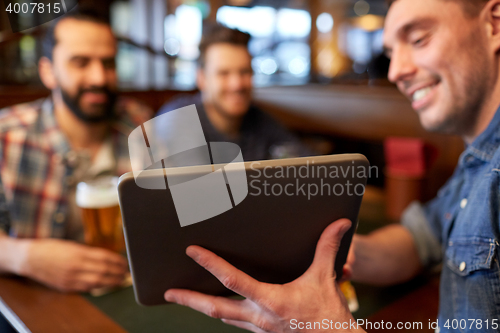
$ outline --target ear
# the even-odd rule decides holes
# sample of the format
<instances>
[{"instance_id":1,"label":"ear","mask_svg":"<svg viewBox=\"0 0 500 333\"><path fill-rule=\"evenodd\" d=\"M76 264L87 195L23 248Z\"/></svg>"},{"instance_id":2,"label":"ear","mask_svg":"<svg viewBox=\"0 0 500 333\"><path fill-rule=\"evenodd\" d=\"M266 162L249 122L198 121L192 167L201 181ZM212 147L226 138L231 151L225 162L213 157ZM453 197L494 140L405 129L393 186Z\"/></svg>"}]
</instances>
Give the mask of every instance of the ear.
<instances>
[{"instance_id":1,"label":"ear","mask_svg":"<svg viewBox=\"0 0 500 333\"><path fill-rule=\"evenodd\" d=\"M483 10L481 15L486 19L488 30L488 36L491 42L492 49L496 53L500 51L500 0L490 0L485 6Z\"/></svg>"},{"instance_id":2,"label":"ear","mask_svg":"<svg viewBox=\"0 0 500 333\"><path fill-rule=\"evenodd\" d=\"M42 57L39 61L38 66L39 75L41 80L45 87L49 89L50 90L56 89L58 85L54 74L54 70L52 62L46 57Z\"/></svg>"},{"instance_id":3,"label":"ear","mask_svg":"<svg viewBox=\"0 0 500 333\"><path fill-rule=\"evenodd\" d=\"M205 75L204 70L203 68L198 68L197 73L196 80L197 86L200 91L202 91L205 89L206 83L206 79Z\"/></svg>"}]
</instances>

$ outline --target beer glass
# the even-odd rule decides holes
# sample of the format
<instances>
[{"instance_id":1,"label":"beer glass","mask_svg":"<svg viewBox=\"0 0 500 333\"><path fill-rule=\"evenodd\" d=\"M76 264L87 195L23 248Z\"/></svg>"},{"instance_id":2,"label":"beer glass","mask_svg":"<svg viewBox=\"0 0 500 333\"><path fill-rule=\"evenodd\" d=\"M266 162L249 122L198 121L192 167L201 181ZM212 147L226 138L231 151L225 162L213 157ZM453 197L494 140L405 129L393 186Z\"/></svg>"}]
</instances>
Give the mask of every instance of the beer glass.
<instances>
[{"instance_id":1,"label":"beer glass","mask_svg":"<svg viewBox=\"0 0 500 333\"><path fill-rule=\"evenodd\" d=\"M105 248L117 252L124 252L125 248L120 208L119 206L117 186L118 181L118 177L101 177L92 181L82 182L77 185L76 200L77 205L81 208L84 231L85 243L88 245Z\"/></svg>"}]
</instances>

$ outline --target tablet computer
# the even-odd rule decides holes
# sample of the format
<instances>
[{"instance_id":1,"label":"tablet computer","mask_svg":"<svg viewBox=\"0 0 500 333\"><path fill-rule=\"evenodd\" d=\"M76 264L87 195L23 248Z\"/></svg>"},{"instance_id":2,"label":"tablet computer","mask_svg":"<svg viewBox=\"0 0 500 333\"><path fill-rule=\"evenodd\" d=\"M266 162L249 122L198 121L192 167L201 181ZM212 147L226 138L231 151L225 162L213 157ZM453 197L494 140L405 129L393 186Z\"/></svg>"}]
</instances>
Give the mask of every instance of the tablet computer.
<instances>
[{"instance_id":1,"label":"tablet computer","mask_svg":"<svg viewBox=\"0 0 500 333\"><path fill-rule=\"evenodd\" d=\"M127 251L137 303L144 305L157 305L166 303L163 297L165 290L173 288L183 288L214 295L227 295L231 293L213 276L185 254L186 248L191 245L198 245L214 252L239 269L260 281L280 284L292 281L304 273L312 262L317 242L324 229L335 220L346 218L353 222L351 229L344 235L335 265L337 276L341 276L351 240L357 225L357 217L370 168L366 157L358 154L348 154L250 162L245 162L236 167L228 165L196 166L142 171L141 175L143 183L159 184L166 189L147 189L130 173L123 175L120 179L118 187ZM222 184L206 186L204 179L219 174ZM224 207L220 206L225 200L230 202Z\"/></svg>"}]
</instances>

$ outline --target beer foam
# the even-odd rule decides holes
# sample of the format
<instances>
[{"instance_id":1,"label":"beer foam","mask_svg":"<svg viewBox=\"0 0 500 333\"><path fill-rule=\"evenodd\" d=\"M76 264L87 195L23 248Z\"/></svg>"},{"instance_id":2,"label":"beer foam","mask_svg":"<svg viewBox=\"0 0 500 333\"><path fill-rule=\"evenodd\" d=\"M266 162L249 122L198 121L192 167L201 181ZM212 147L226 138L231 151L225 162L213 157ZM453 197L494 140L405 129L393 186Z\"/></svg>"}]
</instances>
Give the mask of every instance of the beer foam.
<instances>
[{"instance_id":1,"label":"beer foam","mask_svg":"<svg viewBox=\"0 0 500 333\"><path fill-rule=\"evenodd\" d=\"M102 177L93 181L81 182L77 185L76 200L77 205L82 208L98 208L111 207L119 204L118 191L117 189L118 177Z\"/></svg>"}]
</instances>

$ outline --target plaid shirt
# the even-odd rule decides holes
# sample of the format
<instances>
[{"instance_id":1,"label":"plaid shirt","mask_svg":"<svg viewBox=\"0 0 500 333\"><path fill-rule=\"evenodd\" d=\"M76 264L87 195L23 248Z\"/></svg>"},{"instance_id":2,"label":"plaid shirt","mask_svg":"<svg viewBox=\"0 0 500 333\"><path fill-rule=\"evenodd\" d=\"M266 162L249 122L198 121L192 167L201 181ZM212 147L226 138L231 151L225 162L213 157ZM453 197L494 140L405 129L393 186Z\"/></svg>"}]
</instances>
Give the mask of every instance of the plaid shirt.
<instances>
[{"instance_id":1,"label":"plaid shirt","mask_svg":"<svg viewBox=\"0 0 500 333\"><path fill-rule=\"evenodd\" d=\"M57 125L53 110L52 98L48 98L0 110L0 174L4 192L0 191L0 228L14 237L27 238L65 238L70 206L67 198L70 190L70 185L74 187L72 175L75 167L70 146L65 136ZM114 173L118 176L131 170L128 151L128 135L133 129L152 117L151 111L134 101L121 98L118 102L118 120L112 124L110 136L116 161ZM4 193L7 205L2 199Z\"/></svg>"}]
</instances>

